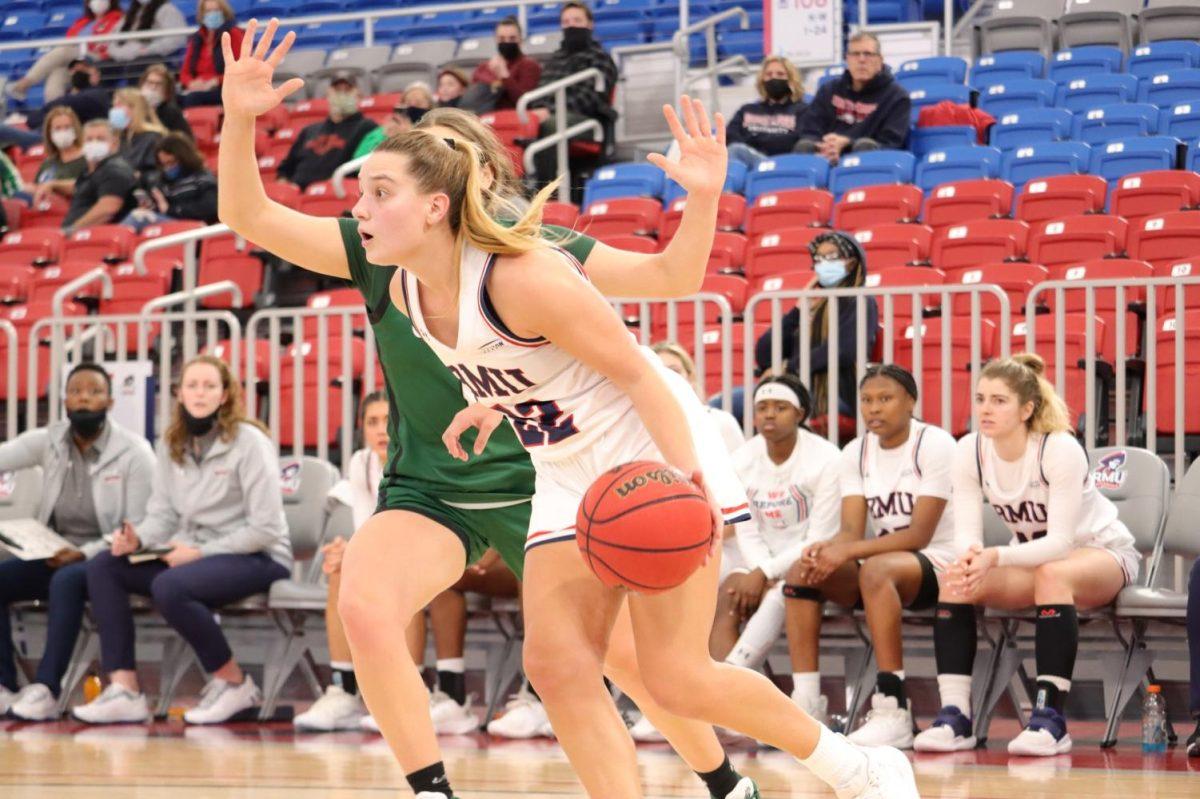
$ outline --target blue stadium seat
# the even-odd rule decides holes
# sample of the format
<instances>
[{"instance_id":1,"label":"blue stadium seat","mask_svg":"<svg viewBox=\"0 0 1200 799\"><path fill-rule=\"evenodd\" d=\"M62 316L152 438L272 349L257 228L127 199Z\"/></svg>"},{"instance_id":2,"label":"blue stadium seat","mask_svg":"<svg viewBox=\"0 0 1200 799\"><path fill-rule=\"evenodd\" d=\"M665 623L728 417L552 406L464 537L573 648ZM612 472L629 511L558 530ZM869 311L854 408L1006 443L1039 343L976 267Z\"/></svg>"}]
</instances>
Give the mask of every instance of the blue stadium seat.
<instances>
[{"instance_id":1,"label":"blue stadium seat","mask_svg":"<svg viewBox=\"0 0 1200 799\"><path fill-rule=\"evenodd\" d=\"M1024 110L1000 116L990 132L990 145L1005 151L1036 143L1057 141L1071 137L1072 115L1064 109L1052 108L1037 108Z\"/></svg>"},{"instance_id":2,"label":"blue stadium seat","mask_svg":"<svg viewBox=\"0 0 1200 799\"><path fill-rule=\"evenodd\" d=\"M964 84L967 68L966 62L963 58L938 56L905 61L896 71L895 77L908 90L949 83Z\"/></svg>"},{"instance_id":3,"label":"blue stadium seat","mask_svg":"<svg viewBox=\"0 0 1200 799\"><path fill-rule=\"evenodd\" d=\"M643 19L620 19L609 21L596 20L595 34L597 39L606 47L611 47L614 40L633 40L643 43L650 27Z\"/></svg>"},{"instance_id":4,"label":"blue stadium seat","mask_svg":"<svg viewBox=\"0 0 1200 799\"><path fill-rule=\"evenodd\" d=\"M661 198L664 187L664 176L662 171L653 165L638 163L618 163L599 168L585 184L583 207L587 207L596 200L624 197L648 197Z\"/></svg>"},{"instance_id":5,"label":"blue stadium seat","mask_svg":"<svg viewBox=\"0 0 1200 799\"><path fill-rule=\"evenodd\" d=\"M268 19L272 16L283 18L290 16L298 16L301 12L295 8L295 4L284 0L248 0L244 10L239 11L239 19L244 21L253 18L258 18L259 20Z\"/></svg>"},{"instance_id":6,"label":"blue stadium seat","mask_svg":"<svg viewBox=\"0 0 1200 799\"><path fill-rule=\"evenodd\" d=\"M1028 180L1066 174L1080 174L1087 171L1091 154L1091 147L1084 143L1069 141L1040 142L1005 152L1001 167L1001 177L1011 183L1019 191Z\"/></svg>"},{"instance_id":7,"label":"blue stadium seat","mask_svg":"<svg viewBox=\"0 0 1200 799\"><path fill-rule=\"evenodd\" d=\"M920 5L918 0L870 0L867 19L867 24L892 23L918 21L922 19ZM849 24L857 24L859 20L859 10L857 2L843 3L844 23Z\"/></svg>"},{"instance_id":8,"label":"blue stadium seat","mask_svg":"<svg viewBox=\"0 0 1200 799\"><path fill-rule=\"evenodd\" d=\"M56 36L63 35L65 32L79 15L78 8L72 7L68 9L51 9L47 15L44 22L44 28L46 36Z\"/></svg>"},{"instance_id":9,"label":"blue stadium seat","mask_svg":"<svg viewBox=\"0 0 1200 799\"><path fill-rule=\"evenodd\" d=\"M773 191L803 188L825 188L830 170L828 161L819 156L803 154L789 154L779 156L760 162L756 169L747 174L744 191L748 204L752 204L759 195Z\"/></svg>"},{"instance_id":10,"label":"blue stadium seat","mask_svg":"<svg viewBox=\"0 0 1200 799\"><path fill-rule=\"evenodd\" d=\"M463 36L470 38L484 36L493 33L496 25L500 20L510 16L517 16L517 10L514 6L509 8L492 8L480 10L471 18L459 23L459 28Z\"/></svg>"},{"instance_id":11,"label":"blue stadium seat","mask_svg":"<svg viewBox=\"0 0 1200 799\"><path fill-rule=\"evenodd\" d=\"M1194 68L1175 71L1141 78L1137 101L1150 103L1162 107L1200 99L1200 69Z\"/></svg>"},{"instance_id":12,"label":"blue stadium seat","mask_svg":"<svg viewBox=\"0 0 1200 799\"><path fill-rule=\"evenodd\" d=\"M764 15L760 5L758 10L747 9L748 23L748 30L763 31L764 27ZM742 30L740 17L732 17L717 24L718 33L730 32ZM673 11L676 27L678 27L678 17L677 6L673 4L664 7ZM693 5L689 5L690 19L696 19Z\"/></svg>"},{"instance_id":13,"label":"blue stadium seat","mask_svg":"<svg viewBox=\"0 0 1200 799\"><path fill-rule=\"evenodd\" d=\"M1169 107L1161 109L1158 130L1162 134L1185 140L1190 140L1200 138L1200 98L1196 102L1182 103Z\"/></svg>"},{"instance_id":14,"label":"blue stadium seat","mask_svg":"<svg viewBox=\"0 0 1200 799\"><path fill-rule=\"evenodd\" d=\"M820 74L818 81L818 89L826 84L839 78L845 71L845 64L839 64L825 68Z\"/></svg>"},{"instance_id":15,"label":"blue stadium seat","mask_svg":"<svg viewBox=\"0 0 1200 799\"><path fill-rule=\"evenodd\" d=\"M1200 140L1199 140L1190 145L1187 156L1187 169L1196 172L1200 172Z\"/></svg>"},{"instance_id":16,"label":"blue stadium seat","mask_svg":"<svg viewBox=\"0 0 1200 799\"><path fill-rule=\"evenodd\" d=\"M335 13L339 13L348 10L358 10L356 9L348 9L346 3L341 0L305 0L302 6L293 6L290 13L294 15L304 14Z\"/></svg>"},{"instance_id":17,"label":"blue stadium seat","mask_svg":"<svg viewBox=\"0 0 1200 799\"><path fill-rule=\"evenodd\" d=\"M1048 64L1046 78L1061 83L1094 76L1103 73L1113 73L1120 72L1124 54L1116 47L1095 45L1078 47L1060 51L1053 55Z\"/></svg>"},{"instance_id":18,"label":"blue stadium seat","mask_svg":"<svg viewBox=\"0 0 1200 799\"><path fill-rule=\"evenodd\" d=\"M936 126L932 127L917 127L912 129L909 136L908 149L918 157L922 157L927 153L952 147L967 146L977 143L977 133L975 128L970 126Z\"/></svg>"},{"instance_id":19,"label":"blue stadium seat","mask_svg":"<svg viewBox=\"0 0 1200 799\"><path fill-rule=\"evenodd\" d=\"M744 56L752 63L760 62L764 56L763 48L764 40L762 31L737 31L724 33L719 36L719 47L722 58L738 55Z\"/></svg>"},{"instance_id":20,"label":"blue stadium seat","mask_svg":"<svg viewBox=\"0 0 1200 799\"><path fill-rule=\"evenodd\" d=\"M742 195L745 190L748 170L742 162L730 161L728 165L723 192L733 194ZM685 196L686 192L681 185L672 180L666 179L662 200L665 208L676 199Z\"/></svg>"},{"instance_id":21,"label":"blue stadium seat","mask_svg":"<svg viewBox=\"0 0 1200 799\"><path fill-rule=\"evenodd\" d=\"M296 32L298 40L302 42L306 48L334 48L340 45L353 45L362 41L362 21L357 21L342 22L313 23L293 28Z\"/></svg>"},{"instance_id":22,"label":"blue stadium seat","mask_svg":"<svg viewBox=\"0 0 1200 799\"><path fill-rule=\"evenodd\" d=\"M1133 102L1137 96L1138 84L1136 77L1126 74L1096 74L1089 77L1076 79L1059 85L1056 102L1057 106L1076 112L1120 103Z\"/></svg>"},{"instance_id":23,"label":"blue stadium seat","mask_svg":"<svg viewBox=\"0 0 1200 799\"><path fill-rule=\"evenodd\" d=\"M1057 87L1053 81L1042 79L1011 80L1001 84L996 84L980 91L979 107L997 117L1011 112L1031 108L1053 106Z\"/></svg>"},{"instance_id":24,"label":"blue stadium seat","mask_svg":"<svg viewBox=\"0 0 1200 799\"><path fill-rule=\"evenodd\" d=\"M1154 134L1158 132L1159 122L1159 111L1156 106L1147 104L1127 103L1095 108L1077 113L1074 118L1071 138L1093 145L1121 139Z\"/></svg>"},{"instance_id":25,"label":"blue stadium seat","mask_svg":"<svg viewBox=\"0 0 1200 799\"><path fill-rule=\"evenodd\" d=\"M1090 164L1090 172L1112 182L1132 173L1172 169L1176 167L1178 151L1181 141L1164 135L1132 138L1100 145L1093 148Z\"/></svg>"},{"instance_id":26,"label":"blue stadium seat","mask_svg":"<svg viewBox=\"0 0 1200 799\"><path fill-rule=\"evenodd\" d=\"M845 155L841 158L838 166L830 171L829 180L829 188L836 198L840 198L846 191L863 186L894 183L911 183L914 172L916 159L911 153L893 150L882 150Z\"/></svg>"},{"instance_id":27,"label":"blue stadium seat","mask_svg":"<svg viewBox=\"0 0 1200 799\"><path fill-rule=\"evenodd\" d=\"M1045 58L1040 52L1019 50L1015 51L999 52L978 58L971 71L969 81L970 85L981 90L985 87L1009 81L1042 77L1045 71Z\"/></svg>"},{"instance_id":28,"label":"blue stadium seat","mask_svg":"<svg viewBox=\"0 0 1200 799\"><path fill-rule=\"evenodd\" d=\"M955 181L994 178L999 175L1001 160L1001 153L997 148L976 145L949 148L927 154L916 167L914 183L924 191L928 191L938 185Z\"/></svg>"},{"instance_id":29,"label":"blue stadium seat","mask_svg":"<svg viewBox=\"0 0 1200 799\"><path fill-rule=\"evenodd\" d=\"M46 16L39 11L29 11L16 13L0 12L0 41L11 41L30 38L41 30Z\"/></svg>"},{"instance_id":30,"label":"blue stadium seat","mask_svg":"<svg viewBox=\"0 0 1200 799\"><path fill-rule=\"evenodd\" d=\"M1200 43L1188 40L1165 40L1139 46L1133 50L1128 59L1127 71L1139 78L1162 74L1175 70L1200 67Z\"/></svg>"},{"instance_id":31,"label":"blue stadium seat","mask_svg":"<svg viewBox=\"0 0 1200 799\"><path fill-rule=\"evenodd\" d=\"M943 83L911 90L909 94L911 105L911 121L915 124L922 108L948 100L955 103L966 104L971 104L972 89L962 84Z\"/></svg>"}]
</instances>

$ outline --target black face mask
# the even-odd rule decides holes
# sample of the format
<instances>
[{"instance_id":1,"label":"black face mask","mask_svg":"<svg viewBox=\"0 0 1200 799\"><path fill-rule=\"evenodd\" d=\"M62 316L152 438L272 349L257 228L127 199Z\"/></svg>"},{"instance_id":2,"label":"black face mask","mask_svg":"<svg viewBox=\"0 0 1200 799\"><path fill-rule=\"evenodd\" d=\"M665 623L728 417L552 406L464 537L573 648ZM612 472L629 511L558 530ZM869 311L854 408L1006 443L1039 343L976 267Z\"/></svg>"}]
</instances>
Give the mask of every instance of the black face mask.
<instances>
[{"instance_id":1,"label":"black face mask","mask_svg":"<svg viewBox=\"0 0 1200 799\"><path fill-rule=\"evenodd\" d=\"M181 408L183 421L186 429L190 436L199 437L206 435L213 429L219 413L219 409L204 417L199 417L193 416L185 407Z\"/></svg>"},{"instance_id":2,"label":"black face mask","mask_svg":"<svg viewBox=\"0 0 1200 799\"><path fill-rule=\"evenodd\" d=\"M497 44L497 52L507 61L513 61L518 59L521 54L520 44L515 42L502 42Z\"/></svg>"},{"instance_id":3,"label":"black face mask","mask_svg":"<svg viewBox=\"0 0 1200 799\"><path fill-rule=\"evenodd\" d=\"M66 411L72 432L81 438L88 439L95 438L101 431L105 422L107 413L106 409L98 410L80 410Z\"/></svg>"},{"instance_id":4,"label":"black face mask","mask_svg":"<svg viewBox=\"0 0 1200 799\"><path fill-rule=\"evenodd\" d=\"M409 107L404 108L404 112L413 124L418 123L428 110L423 108L409 106Z\"/></svg>"},{"instance_id":5,"label":"black face mask","mask_svg":"<svg viewBox=\"0 0 1200 799\"><path fill-rule=\"evenodd\" d=\"M788 80L775 78L777 79L769 79L764 82L764 88L769 99L774 100L780 100L790 96L791 92L791 87Z\"/></svg>"},{"instance_id":6,"label":"black face mask","mask_svg":"<svg viewBox=\"0 0 1200 799\"><path fill-rule=\"evenodd\" d=\"M71 83L72 87L78 90L83 90L91 88L91 79L89 73L82 71L71 72Z\"/></svg>"},{"instance_id":7,"label":"black face mask","mask_svg":"<svg viewBox=\"0 0 1200 799\"><path fill-rule=\"evenodd\" d=\"M563 35L562 44L564 49L570 52L577 52L589 47L592 42L592 33L590 29L577 27L567 27L562 30Z\"/></svg>"}]
</instances>

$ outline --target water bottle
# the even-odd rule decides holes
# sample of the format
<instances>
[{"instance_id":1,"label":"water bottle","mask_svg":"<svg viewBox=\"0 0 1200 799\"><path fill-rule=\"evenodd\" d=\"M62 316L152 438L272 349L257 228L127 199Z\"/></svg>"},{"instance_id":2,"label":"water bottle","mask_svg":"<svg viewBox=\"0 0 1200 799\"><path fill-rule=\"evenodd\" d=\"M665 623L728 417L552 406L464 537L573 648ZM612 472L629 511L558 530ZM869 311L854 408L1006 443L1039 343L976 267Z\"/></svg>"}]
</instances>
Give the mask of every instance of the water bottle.
<instances>
[{"instance_id":1,"label":"water bottle","mask_svg":"<svg viewBox=\"0 0 1200 799\"><path fill-rule=\"evenodd\" d=\"M1142 749L1144 754L1160 754L1166 751L1166 718L1165 705L1160 685L1149 685L1142 707Z\"/></svg>"}]
</instances>

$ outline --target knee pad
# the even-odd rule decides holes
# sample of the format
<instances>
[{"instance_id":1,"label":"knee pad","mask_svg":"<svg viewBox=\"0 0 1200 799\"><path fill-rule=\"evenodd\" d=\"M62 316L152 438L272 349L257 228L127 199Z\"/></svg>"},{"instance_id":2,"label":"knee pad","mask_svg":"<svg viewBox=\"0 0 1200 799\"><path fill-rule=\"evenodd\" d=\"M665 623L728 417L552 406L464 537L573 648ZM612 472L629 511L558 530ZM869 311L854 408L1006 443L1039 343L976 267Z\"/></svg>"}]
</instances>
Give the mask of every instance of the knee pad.
<instances>
[{"instance_id":1,"label":"knee pad","mask_svg":"<svg viewBox=\"0 0 1200 799\"><path fill-rule=\"evenodd\" d=\"M824 598L820 590L809 586L785 583L782 590L783 596L789 599L796 599L807 600L817 602L823 602Z\"/></svg>"}]
</instances>

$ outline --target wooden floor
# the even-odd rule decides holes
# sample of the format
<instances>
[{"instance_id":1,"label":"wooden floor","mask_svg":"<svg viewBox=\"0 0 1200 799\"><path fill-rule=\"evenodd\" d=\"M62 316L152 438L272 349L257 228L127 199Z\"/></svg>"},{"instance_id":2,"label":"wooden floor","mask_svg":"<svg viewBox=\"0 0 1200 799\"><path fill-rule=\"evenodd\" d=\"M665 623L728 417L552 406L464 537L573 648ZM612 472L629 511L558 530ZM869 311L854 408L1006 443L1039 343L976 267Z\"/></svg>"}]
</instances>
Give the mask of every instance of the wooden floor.
<instances>
[{"instance_id":1,"label":"wooden floor","mask_svg":"<svg viewBox=\"0 0 1200 799\"><path fill-rule=\"evenodd\" d=\"M402 774L379 737L366 734L295 735L288 725L236 725L220 728L185 728L178 723L100 728L67 723L28 725L0 721L0 798L13 799L96 797L103 799L196 799L203 798L283 799L409 796ZM1103 752L1094 743L1100 729L1072 730L1080 739L1073 754L1045 760L1008 759L1002 743L1016 730L997 722L990 750L913 758L922 796L961 799L1074 799L1167 799L1200 797L1200 760L1188 761L1179 749L1157 758L1144 758L1132 740L1137 731L1127 724L1126 745ZM461 799L554 799L583 796L564 757L553 741L498 742L483 735L443 738L449 771ZM734 765L758 781L765 799L813 799L833 796L795 762L780 752L756 750L745 741L729 745ZM664 745L650 745L639 750L647 799L705 796L701 784Z\"/></svg>"}]
</instances>

